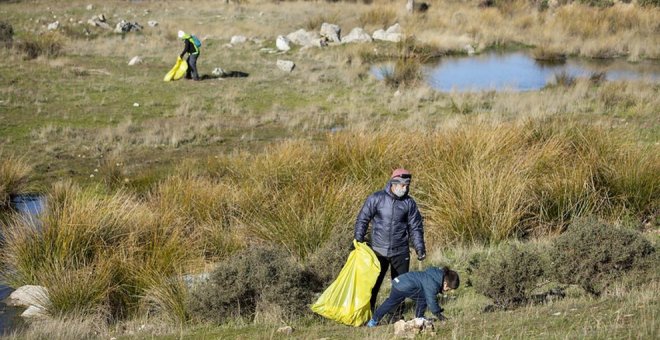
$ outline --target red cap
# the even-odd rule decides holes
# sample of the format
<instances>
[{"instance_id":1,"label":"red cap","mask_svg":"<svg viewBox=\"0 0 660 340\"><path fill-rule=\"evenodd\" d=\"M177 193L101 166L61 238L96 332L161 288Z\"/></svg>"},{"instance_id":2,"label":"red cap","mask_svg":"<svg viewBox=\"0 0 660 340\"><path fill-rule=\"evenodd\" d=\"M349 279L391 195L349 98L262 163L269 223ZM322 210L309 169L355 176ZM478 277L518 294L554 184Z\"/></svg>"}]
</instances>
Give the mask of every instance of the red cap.
<instances>
[{"instance_id":1,"label":"red cap","mask_svg":"<svg viewBox=\"0 0 660 340\"><path fill-rule=\"evenodd\" d=\"M391 180L392 179L396 177L406 178L410 178L412 177L411 173L407 170L403 168L399 168L394 170L391 176Z\"/></svg>"}]
</instances>

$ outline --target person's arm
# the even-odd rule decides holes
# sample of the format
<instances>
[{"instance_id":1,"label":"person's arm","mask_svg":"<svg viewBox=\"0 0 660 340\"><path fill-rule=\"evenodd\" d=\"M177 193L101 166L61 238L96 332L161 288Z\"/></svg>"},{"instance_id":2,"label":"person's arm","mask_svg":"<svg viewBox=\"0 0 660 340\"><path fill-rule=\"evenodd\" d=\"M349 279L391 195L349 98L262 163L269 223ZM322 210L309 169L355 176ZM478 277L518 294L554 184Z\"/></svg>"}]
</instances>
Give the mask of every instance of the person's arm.
<instances>
[{"instance_id":1,"label":"person's arm","mask_svg":"<svg viewBox=\"0 0 660 340\"><path fill-rule=\"evenodd\" d=\"M411 199L410 202L410 208L408 214L408 222L409 232L412 238L413 244L417 254L418 259L422 260L426 257L426 252L424 239L423 220L415 201Z\"/></svg>"},{"instance_id":2,"label":"person's arm","mask_svg":"<svg viewBox=\"0 0 660 340\"><path fill-rule=\"evenodd\" d=\"M428 307L434 316L441 320L445 319L442 314L443 310L440 306L437 301L436 294L437 296L438 291L436 287L432 287L427 284L424 284L423 288L425 299Z\"/></svg>"},{"instance_id":3,"label":"person's arm","mask_svg":"<svg viewBox=\"0 0 660 340\"><path fill-rule=\"evenodd\" d=\"M188 50L189 52L189 45L191 44L189 40L187 39L185 39L184 42L184 48L180 55L180 58L184 58L183 57Z\"/></svg>"},{"instance_id":4,"label":"person's arm","mask_svg":"<svg viewBox=\"0 0 660 340\"><path fill-rule=\"evenodd\" d=\"M367 198L356 219L354 230L354 238L359 242L364 242L369 223L374 216L376 212L376 204L377 199L373 194Z\"/></svg>"}]
</instances>

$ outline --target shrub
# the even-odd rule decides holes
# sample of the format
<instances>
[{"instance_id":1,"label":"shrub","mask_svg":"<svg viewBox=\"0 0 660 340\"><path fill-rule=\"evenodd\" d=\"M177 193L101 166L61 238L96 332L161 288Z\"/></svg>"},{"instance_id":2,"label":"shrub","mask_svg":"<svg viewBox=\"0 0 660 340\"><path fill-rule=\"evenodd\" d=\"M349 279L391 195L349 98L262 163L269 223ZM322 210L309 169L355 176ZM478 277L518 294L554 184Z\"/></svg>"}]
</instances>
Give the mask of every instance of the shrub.
<instances>
[{"instance_id":1,"label":"shrub","mask_svg":"<svg viewBox=\"0 0 660 340\"><path fill-rule=\"evenodd\" d=\"M279 249L258 247L241 252L231 259L221 262L212 274L209 282L202 284L192 291L188 306L192 316L209 321L222 322L229 318L242 317L253 319L258 309L264 306L275 307L284 314L276 317L283 318L290 316L302 315L308 312L308 305L312 302L313 294L322 288L318 279L308 271L300 267L290 256L286 251Z\"/></svg>"},{"instance_id":2,"label":"shrub","mask_svg":"<svg viewBox=\"0 0 660 340\"><path fill-rule=\"evenodd\" d=\"M27 59L34 59L40 56L50 57L57 57L60 53L63 47L63 43L60 34L50 32L44 34L27 36L25 39L17 43L17 48L26 54Z\"/></svg>"},{"instance_id":3,"label":"shrub","mask_svg":"<svg viewBox=\"0 0 660 340\"><path fill-rule=\"evenodd\" d=\"M544 262L540 254L532 248L514 245L505 248L487 257L476 258L471 261L474 274L471 279L477 292L491 298L496 306L502 308L512 308L530 301L534 289L538 287L544 273Z\"/></svg>"},{"instance_id":4,"label":"shrub","mask_svg":"<svg viewBox=\"0 0 660 340\"><path fill-rule=\"evenodd\" d=\"M578 285L588 292L594 295L600 295L612 280L621 276L626 272L637 268L656 252L653 245L638 233L631 230L622 229L590 219L582 219L573 223L566 232L557 238L553 243L550 255L553 261L552 266L552 274L560 283Z\"/></svg>"},{"instance_id":5,"label":"shrub","mask_svg":"<svg viewBox=\"0 0 660 340\"><path fill-rule=\"evenodd\" d=\"M10 48L12 46L13 40L14 30L13 32L13 27L8 23L0 21L0 47Z\"/></svg>"},{"instance_id":6,"label":"shrub","mask_svg":"<svg viewBox=\"0 0 660 340\"><path fill-rule=\"evenodd\" d=\"M648 7L652 6L656 7L660 7L660 0L638 0L638 4L641 6L648 6Z\"/></svg>"},{"instance_id":7,"label":"shrub","mask_svg":"<svg viewBox=\"0 0 660 340\"><path fill-rule=\"evenodd\" d=\"M343 230L338 230L332 235L328 241L324 243L322 247L310 257L308 262L309 268L320 281L323 287L329 286L336 278L346 262L349 254L351 243L354 237L353 228Z\"/></svg>"}]
</instances>

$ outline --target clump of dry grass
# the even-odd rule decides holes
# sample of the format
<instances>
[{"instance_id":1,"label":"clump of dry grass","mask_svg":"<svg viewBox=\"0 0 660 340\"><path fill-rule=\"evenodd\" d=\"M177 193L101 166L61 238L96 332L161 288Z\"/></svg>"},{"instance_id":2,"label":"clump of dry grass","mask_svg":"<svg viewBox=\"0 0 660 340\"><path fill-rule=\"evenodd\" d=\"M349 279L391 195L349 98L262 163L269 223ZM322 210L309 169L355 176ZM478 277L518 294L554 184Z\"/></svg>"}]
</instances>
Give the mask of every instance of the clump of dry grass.
<instances>
[{"instance_id":1,"label":"clump of dry grass","mask_svg":"<svg viewBox=\"0 0 660 340\"><path fill-rule=\"evenodd\" d=\"M386 28L392 25L397 22L397 12L390 7L386 7L378 6L379 7L372 8L367 11L360 13L358 21L361 27L366 27L370 25L381 28Z\"/></svg>"},{"instance_id":2,"label":"clump of dry grass","mask_svg":"<svg viewBox=\"0 0 660 340\"><path fill-rule=\"evenodd\" d=\"M0 163L0 207L6 207L9 205L10 195L20 193L27 189L29 178L32 172L32 167L28 165L24 159L20 157L0 151L0 159L3 159Z\"/></svg>"}]
</instances>

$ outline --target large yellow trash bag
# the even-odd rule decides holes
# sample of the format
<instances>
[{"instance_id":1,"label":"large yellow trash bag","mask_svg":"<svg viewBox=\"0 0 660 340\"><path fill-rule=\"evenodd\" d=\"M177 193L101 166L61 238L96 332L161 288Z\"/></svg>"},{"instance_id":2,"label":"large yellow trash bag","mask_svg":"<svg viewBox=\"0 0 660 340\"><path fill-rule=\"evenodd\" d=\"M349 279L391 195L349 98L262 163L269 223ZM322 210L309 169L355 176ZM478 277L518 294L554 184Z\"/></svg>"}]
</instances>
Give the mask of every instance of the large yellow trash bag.
<instances>
[{"instance_id":1,"label":"large yellow trash bag","mask_svg":"<svg viewBox=\"0 0 660 340\"><path fill-rule=\"evenodd\" d=\"M165 75L164 80L165 81L177 80L181 78L185 75L188 68L188 65L186 61L185 61L179 56L178 58L177 56L177 61L172 69Z\"/></svg>"},{"instance_id":2,"label":"large yellow trash bag","mask_svg":"<svg viewBox=\"0 0 660 340\"><path fill-rule=\"evenodd\" d=\"M373 250L365 243L360 243L354 240L355 249L350 254L347 261L336 280L331 284L311 307L313 311L327 318L352 326L360 326L367 322L371 317L370 301L371 291L374 286L380 271L380 264Z\"/></svg>"}]
</instances>

